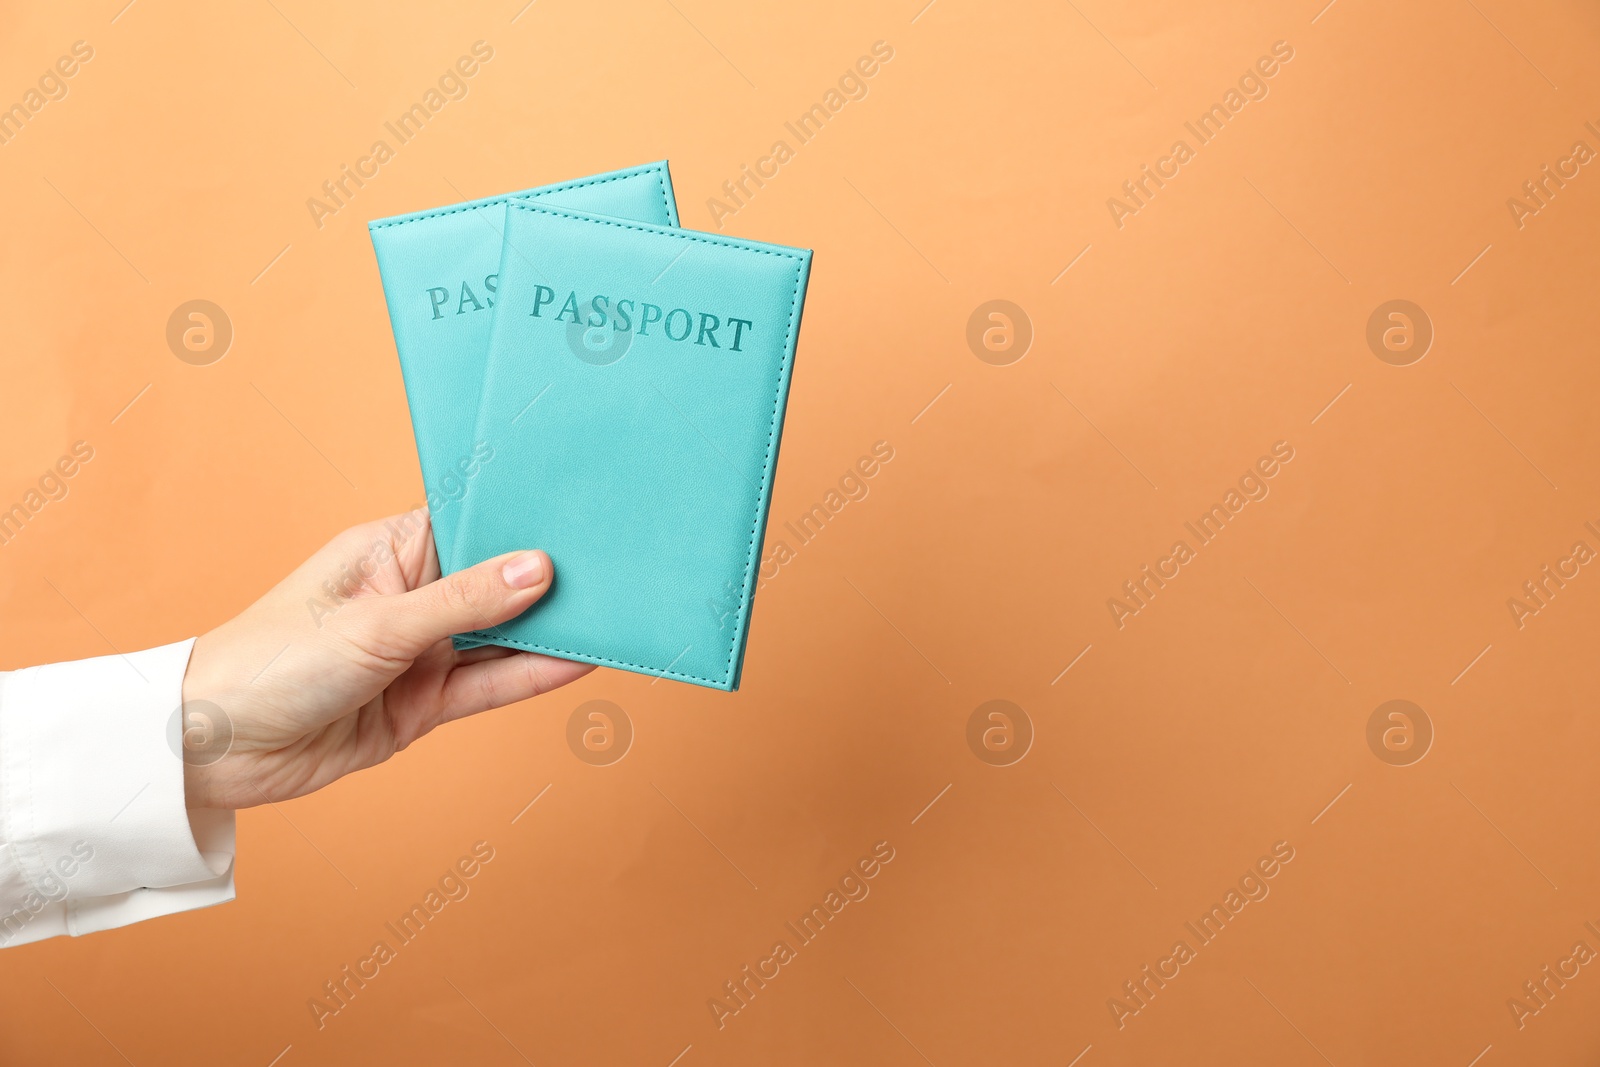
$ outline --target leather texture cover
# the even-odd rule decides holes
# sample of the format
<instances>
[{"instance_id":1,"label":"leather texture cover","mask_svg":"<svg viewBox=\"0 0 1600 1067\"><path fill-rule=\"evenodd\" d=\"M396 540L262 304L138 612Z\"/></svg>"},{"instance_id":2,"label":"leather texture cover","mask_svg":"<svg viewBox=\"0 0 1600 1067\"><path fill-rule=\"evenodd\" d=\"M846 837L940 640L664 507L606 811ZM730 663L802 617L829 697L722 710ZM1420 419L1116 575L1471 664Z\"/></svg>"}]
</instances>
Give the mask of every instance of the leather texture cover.
<instances>
[{"instance_id":1,"label":"leather texture cover","mask_svg":"<svg viewBox=\"0 0 1600 1067\"><path fill-rule=\"evenodd\" d=\"M495 455L464 502L454 562L456 569L516 548L545 548L556 563L556 584L537 605L510 623L466 637L725 690L738 687L810 263L810 251L592 215L526 200L507 204L499 294L475 439L492 445Z\"/></svg>"},{"instance_id":2,"label":"leather texture cover","mask_svg":"<svg viewBox=\"0 0 1600 1067\"><path fill-rule=\"evenodd\" d=\"M474 438L474 425L486 364L503 242L504 204L512 198L525 198L635 220L676 227L678 219L667 163L662 161L562 183L369 222L403 376L425 489L433 509L432 526L441 566L452 558L451 544L464 495L474 490L481 471L495 461L487 443Z\"/></svg>"}]
</instances>

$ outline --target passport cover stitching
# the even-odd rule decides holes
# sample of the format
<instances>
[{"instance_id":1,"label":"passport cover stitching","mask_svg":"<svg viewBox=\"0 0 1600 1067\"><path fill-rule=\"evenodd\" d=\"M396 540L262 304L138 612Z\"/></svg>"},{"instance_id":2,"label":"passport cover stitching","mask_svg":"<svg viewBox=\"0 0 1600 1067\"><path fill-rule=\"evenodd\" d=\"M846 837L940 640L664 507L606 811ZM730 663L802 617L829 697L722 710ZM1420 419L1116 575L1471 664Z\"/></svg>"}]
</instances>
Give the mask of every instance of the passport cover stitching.
<instances>
[{"instance_id":1,"label":"passport cover stitching","mask_svg":"<svg viewBox=\"0 0 1600 1067\"><path fill-rule=\"evenodd\" d=\"M473 635L526 650L559 655L581 655L600 662L650 672L659 672L660 676L713 684L728 681L732 676L741 635L747 634L749 611L755 590L749 588L751 565L758 552L756 537L762 520L761 501L767 500L773 455L779 435L777 416L785 388L790 378L796 341L794 330L804 275L805 256L775 249L757 248L739 240L631 224L596 216L578 214L542 205L514 200L507 203L507 208L548 214L593 224L604 225L702 243L743 252L775 256L796 261L796 277L784 339L783 351L769 424L768 440L747 554L739 612L729 650L728 665L722 678L708 678L679 671L623 661L608 657L524 641L499 633L497 627L486 631L474 631Z\"/></svg>"},{"instance_id":2,"label":"passport cover stitching","mask_svg":"<svg viewBox=\"0 0 1600 1067\"><path fill-rule=\"evenodd\" d=\"M669 176L663 163L659 162L641 166L622 173L603 178L582 179L545 187L537 187L540 195L604 184L615 181L633 179L644 173L652 173L662 197L665 210L674 227L679 224L674 202L668 191ZM368 222L369 231L403 225L435 217L492 206L498 202L508 202L515 199L518 193L498 195L444 208L401 217Z\"/></svg>"}]
</instances>

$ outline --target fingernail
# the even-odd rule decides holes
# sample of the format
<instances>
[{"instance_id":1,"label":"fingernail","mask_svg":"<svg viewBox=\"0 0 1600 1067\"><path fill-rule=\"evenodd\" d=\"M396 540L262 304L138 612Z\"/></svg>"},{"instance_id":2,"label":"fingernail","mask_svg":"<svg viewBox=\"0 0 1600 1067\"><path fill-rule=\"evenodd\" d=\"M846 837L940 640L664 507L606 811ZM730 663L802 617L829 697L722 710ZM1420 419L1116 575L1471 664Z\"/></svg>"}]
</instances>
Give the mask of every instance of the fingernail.
<instances>
[{"instance_id":1,"label":"fingernail","mask_svg":"<svg viewBox=\"0 0 1600 1067\"><path fill-rule=\"evenodd\" d=\"M520 554L503 564L502 573L504 581L513 588L524 589L538 584L544 578L545 570L542 556L536 551L529 551Z\"/></svg>"}]
</instances>

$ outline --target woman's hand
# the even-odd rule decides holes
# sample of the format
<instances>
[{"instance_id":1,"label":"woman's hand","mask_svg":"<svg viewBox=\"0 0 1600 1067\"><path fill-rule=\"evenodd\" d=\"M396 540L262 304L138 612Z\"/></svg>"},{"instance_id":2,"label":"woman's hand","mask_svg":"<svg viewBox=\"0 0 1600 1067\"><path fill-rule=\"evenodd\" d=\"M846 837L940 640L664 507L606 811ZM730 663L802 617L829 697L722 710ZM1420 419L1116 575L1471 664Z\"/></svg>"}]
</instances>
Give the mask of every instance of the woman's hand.
<instances>
[{"instance_id":1,"label":"woman's hand","mask_svg":"<svg viewBox=\"0 0 1600 1067\"><path fill-rule=\"evenodd\" d=\"M593 667L498 646L456 651L449 635L498 625L522 613L549 590L554 568L545 552L534 550L506 554L441 579L428 513L424 509L347 529L241 614L197 639L183 684L185 778L187 806L237 808L305 795L351 772L379 764L440 724L534 696L574 681Z\"/></svg>"}]
</instances>

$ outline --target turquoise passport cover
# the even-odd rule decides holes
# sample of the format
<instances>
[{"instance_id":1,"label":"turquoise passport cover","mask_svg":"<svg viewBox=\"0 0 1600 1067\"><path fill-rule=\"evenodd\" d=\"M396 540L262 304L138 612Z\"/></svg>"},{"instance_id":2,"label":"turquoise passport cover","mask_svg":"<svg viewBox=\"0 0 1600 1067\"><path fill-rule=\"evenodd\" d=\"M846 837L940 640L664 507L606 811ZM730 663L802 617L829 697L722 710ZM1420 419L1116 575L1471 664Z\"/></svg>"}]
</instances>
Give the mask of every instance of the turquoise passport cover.
<instances>
[{"instance_id":1,"label":"turquoise passport cover","mask_svg":"<svg viewBox=\"0 0 1600 1067\"><path fill-rule=\"evenodd\" d=\"M513 549L544 548L556 563L555 585L537 605L508 623L466 637L731 691L738 686L812 252L600 216L526 200L507 203L497 302L475 439L492 445L495 456L465 499L454 545L456 569Z\"/></svg>"},{"instance_id":2,"label":"turquoise passport cover","mask_svg":"<svg viewBox=\"0 0 1600 1067\"><path fill-rule=\"evenodd\" d=\"M474 424L486 365L503 243L504 204L512 198L525 198L635 220L676 227L678 220L667 163L663 161L553 185L369 222L402 372L427 499L433 507L432 524L440 565L448 563L462 496L472 490L482 469L495 461L490 444L474 437Z\"/></svg>"}]
</instances>

